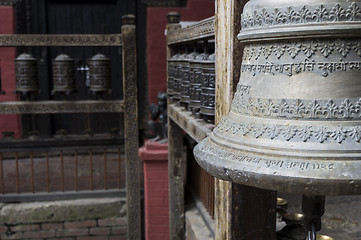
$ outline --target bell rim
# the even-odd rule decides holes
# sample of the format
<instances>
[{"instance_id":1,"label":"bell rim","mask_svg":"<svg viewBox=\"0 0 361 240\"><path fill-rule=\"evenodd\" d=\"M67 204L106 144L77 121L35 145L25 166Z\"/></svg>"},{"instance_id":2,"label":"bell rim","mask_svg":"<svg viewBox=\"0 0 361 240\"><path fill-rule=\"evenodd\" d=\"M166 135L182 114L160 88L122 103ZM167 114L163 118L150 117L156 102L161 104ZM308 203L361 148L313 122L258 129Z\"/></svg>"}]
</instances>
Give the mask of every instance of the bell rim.
<instances>
[{"instance_id":1,"label":"bell rim","mask_svg":"<svg viewBox=\"0 0 361 240\"><path fill-rule=\"evenodd\" d=\"M302 171L290 171L285 164L295 164L294 168L307 165L311 170L315 161L299 161L299 159L293 158L287 162L285 159L267 158L267 155L243 153L246 160L240 161L233 157L223 157L236 153L241 156L243 152L211 140L211 135L199 143L194 149L194 156L199 165L214 177L240 184L258 188L283 192L316 195L350 195L361 194L361 176L347 176L337 173L341 168L343 173L347 173L352 169L356 169L357 161L329 161L330 166L327 166L327 174L319 175L315 174L318 170L323 171L323 169L315 169L312 171L300 170ZM212 153L204 150L215 145L218 151L221 149L223 153L228 153L225 155ZM283 167L279 168L272 166L279 161L283 161ZM264 164L252 163L258 161L257 157L261 158L260 162ZM271 166L267 168L266 161ZM339 176L339 178L331 178L334 176Z\"/></svg>"}]
</instances>

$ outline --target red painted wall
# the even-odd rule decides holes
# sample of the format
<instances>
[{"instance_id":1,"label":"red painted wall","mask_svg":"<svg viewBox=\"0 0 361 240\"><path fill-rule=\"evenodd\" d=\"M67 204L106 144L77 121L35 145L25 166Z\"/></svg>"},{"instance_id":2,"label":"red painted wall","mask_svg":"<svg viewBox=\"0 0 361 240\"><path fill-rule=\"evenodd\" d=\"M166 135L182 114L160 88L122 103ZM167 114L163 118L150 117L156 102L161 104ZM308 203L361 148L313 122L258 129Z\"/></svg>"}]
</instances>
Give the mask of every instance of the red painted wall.
<instances>
[{"instance_id":1,"label":"red painted wall","mask_svg":"<svg viewBox=\"0 0 361 240\"><path fill-rule=\"evenodd\" d=\"M147 13L147 59L148 81L148 91L149 103L157 103L157 95L159 91L166 91L166 36L164 35L167 23L167 19L166 17L169 12L174 11L181 13L181 21L198 21L213 16L215 11L214 0L188 0L187 8L148 8Z\"/></svg>"},{"instance_id":2,"label":"red painted wall","mask_svg":"<svg viewBox=\"0 0 361 240\"><path fill-rule=\"evenodd\" d=\"M0 95L0 101L13 101L19 99L15 93L14 95L15 87L15 74L14 61L16 52L15 48L9 47L0 47L0 60L1 76L2 90L7 93L4 95ZM13 7L5 6L0 6L0 34L13 34L15 29L14 12ZM0 115L0 132L7 131L14 131L16 139L21 137L21 123L19 115Z\"/></svg>"}]
</instances>

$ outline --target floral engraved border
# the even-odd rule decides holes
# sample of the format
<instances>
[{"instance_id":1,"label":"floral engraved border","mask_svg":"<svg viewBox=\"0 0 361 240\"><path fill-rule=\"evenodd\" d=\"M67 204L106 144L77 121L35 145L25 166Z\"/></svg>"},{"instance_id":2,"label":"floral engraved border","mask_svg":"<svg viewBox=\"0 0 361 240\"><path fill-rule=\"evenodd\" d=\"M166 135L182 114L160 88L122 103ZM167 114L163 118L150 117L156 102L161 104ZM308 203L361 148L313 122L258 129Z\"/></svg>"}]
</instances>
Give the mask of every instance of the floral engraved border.
<instances>
[{"instance_id":1,"label":"floral engraved border","mask_svg":"<svg viewBox=\"0 0 361 240\"><path fill-rule=\"evenodd\" d=\"M178 29L171 32L167 35L167 38L168 44L172 44L176 43L183 42L195 39L199 39L210 35L214 35L215 33L215 19L214 17L210 17L197 23L187 26L188 27Z\"/></svg>"},{"instance_id":2,"label":"floral engraved border","mask_svg":"<svg viewBox=\"0 0 361 240\"><path fill-rule=\"evenodd\" d=\"M284 99L272 99L248 98L239 95L243 93L236 93L235 99L232 104L232 111L242 114L269 118L288 119L297 119L318 120L322 119L327 120L336 120L343 119L341 120L350 119L355 120L361 119L361 98L346 99L340 100L328 99L330 100L324 100Z\"/></svg>"},{"instance_id":3,"label":"floral engraved border","mask_svg":"<svg viewBox=\"0 0 361 240\"><path fill-rule=\"evenodd\" d=\"M286 54L293 59L303 52L307 58L311 58L314 55L318 53L326 58L333 54L338 54L345 58L349 54L353 52L357 54L361 58L361 39L356 39L352 41L348 40L338 39L336 40L318 40L298 42L286 42L273 45L272 44L252 45L245 47L243 56L243 60L257 60L261 57L267 59L270 57L276 57L279 59Z\"/></svg>"},{"instance_id":4,"label":"floral engraved border","mask_svg":"<svg viewBox=\"0 0 361 240\"><path fill-rule=\"evenodd\" d=\"M350 4L341 4L337 3L334 5L326 5L308 6L304 5L299 8L291 7L279 9L278 8L272 9L266 9L256 10L250 14L242 14L241 19L241 23L242 29L246 29L253 28L270 26L275 25L289 25L293 24L316 23L338 22L349 21L361 21L361 10L357 3L353 2Z\"/></svg>"},{"instance_id":5,"label":"floral engraved border","mask_svg":"<svg viewBox=\"0 0 361 240\"><path fill-rule=\"evenodd\" d=\"M304 142L311 141L323 143L327 140L333 140L340 144L346 141L350 141L360 143L361 137L361 126L347 126L327 127L323 126L319 127L313 126L299 126L291 125L269 124L264 124L244 123L234 122L228 118L223 118L218 126L214 130L214 134L225 133L233 135L251 135L256 138L264 137L271 139L282 139L288 141L297 138Z\"/></svg>"}]
</instances>

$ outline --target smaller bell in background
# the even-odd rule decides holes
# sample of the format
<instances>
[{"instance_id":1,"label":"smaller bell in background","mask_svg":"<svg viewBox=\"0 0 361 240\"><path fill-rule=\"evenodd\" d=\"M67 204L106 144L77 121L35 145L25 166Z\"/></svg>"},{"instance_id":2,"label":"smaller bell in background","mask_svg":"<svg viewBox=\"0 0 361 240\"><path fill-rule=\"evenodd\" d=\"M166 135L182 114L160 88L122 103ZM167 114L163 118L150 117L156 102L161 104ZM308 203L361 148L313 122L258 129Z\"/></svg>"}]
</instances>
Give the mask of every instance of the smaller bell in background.
<instances>
[{"instance_id":1,"label":"smaller bell in background","mask_svg":"<svg viewBox=\"0 0 361 240\"><path fill-rule=\"evenodd\" d=\"M90 80L89 85L89 89L91 93L96 94L111 93L110 85L111 81L111 63L109 58L108 58L104 55L99 53L94 56L90 59L88 60L89 72L89 76Z\"/></svg>"},{"instance_id":2,"label":"smaller bell in background","mask_svg":"<svg viewBox=\"0 0 361 240\"><path fill-rule=\"evenodd\" d=\"M26 95L33 92L38 92L38 80L37 61L32 55L27 53L24 53L20 55L15 59L15 63L16 85L16 93L21 93L25 95Z\"/></svg>"},{"instance_id":3,"label":"smaller bell in background","mask_svg":"<svg viewBox=\"0 0 361 240\"><path fill-rule=\"evenodd\" d=\"M68 95L76 91L75 78L75 68L74 59L65 54L59 54L53 61L53 87L52 94L64 94Z\"/></svg>"}]
</instances>

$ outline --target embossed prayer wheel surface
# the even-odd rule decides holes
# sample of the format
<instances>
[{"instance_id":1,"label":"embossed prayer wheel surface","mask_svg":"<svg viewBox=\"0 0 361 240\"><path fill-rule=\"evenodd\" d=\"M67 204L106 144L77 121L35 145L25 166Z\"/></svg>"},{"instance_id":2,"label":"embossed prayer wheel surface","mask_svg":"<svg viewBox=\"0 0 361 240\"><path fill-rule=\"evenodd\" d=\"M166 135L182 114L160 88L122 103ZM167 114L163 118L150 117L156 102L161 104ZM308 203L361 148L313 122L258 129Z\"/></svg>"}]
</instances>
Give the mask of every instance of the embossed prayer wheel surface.
<instances>
[{"instance_id":1,"label":"embossed prayer wheel surface","mask_svg":"<svg viewBox=\"0 0 361 240\"><path fill-rule=\"evenodd\" d=\"M194 60L190 62L191 64L192 71L193 75L190 80L189 92L190 98L190 102L189 107L193 114L199 114L200 109L201 105L201 90L202 80L203 68L204 62L208 59L209 55L206 51L206 49L205 48L204 52L196 56Z\"/></svg>"},{"instance_id":2,"label":"embossed prayer wheel surface","mask_svg":"<svg viewBox=\"0 0 361 240\"><path fill-rule=\"evenodd\" d=\"M190 102L190 95L189 91L190 83L193 79L194 78L193 69L193 61L198 54L200 54L196 51L195 47L194 50L190 53L185 55L184 61L182 63L182 73L183 73L181 81L180 92L180 105L186 108L188 108L188 106Z\"/></svg>"},{"instance_id":3,"label":"embossed prayer wheel surface","mask_svg":"<svg viewBox=\"0 0 361 240\"><path fill-rule=\"evenodd\" d=\"M38 91L38 77L37 60L29 54L28 53L24 53L20 55L15 59L15 63L16 85L16 92L25 93L35 92Z\"/></svg>"},{"instance_id":4,"label":"embossed prayer wheel surface","mask_svg":"<svg viewBox=\"0 0 361 240\"><path fill-rule=\"evenodd\" d=\"M177 78L179 79L179 74L178 61L181 55L179 51L178 53L174 54L168 61L168 70L167 93L171 102L175 101L174 100L173 98L175 91L175 86L174 79Z\"/></svg>"},{"instance_id":5,"label":"embossed prayer wheel surface","mask_svg":"<svg viewBox=\"0 0 361 240\"><path fill-rule=\"evenodd\" d=\"M296 1L282 0L269 1L263 0L252 0L245 6L242 16L242 29L238 36L244 47L241 75L229 114L224 117L209 137L196 146L194 153L199 164L210 173L216 177L242 184L271 190L307 194L326 195L361 194L361 10L361 1L303 0Z\"/></svg>"},{"instance_id":6,"label":"embossed prayer wheel surface","mask_svg":"<svg viewBox=\"0 0 361 240\"><path fill-rule=\"evenodd\" d=\"M104 55L99 53L94 56L89 60L88 59L89 72L90 84L89 82L90 92L95 93L105 93L110 91L111 85L111 63L109 58L108 58Z\"/></svg>"},{"instance_id":7,"label":"embossed prayer wheel surface","mask_svg":"<svg viewBox=\"0 0 361 240\"><path fill-rule=\"evenodd\" d=\"M201 91L201 102L200 111L201 117L206 121L214 122L215 112L215 53L214 53L210 55L209 55L208 59L204 61L203 62L202 70Z\"/></svg>"},{"instance_id":8,"label":"embossed prayer wheel surface","mask_svg":"<svg viewBox=\"0 0 361 240\"><path fill-rule=\"evenodd\" d=\"M188 60L187 62L186 57L188 53L185 50L184 52L180 54L177 58L178 59L174 59L175 69L175 74L173 80L173 101L175 102L179 102L181 98L181 90L182 80L185 76L185 71L184 67L188 64Z\"/></svg>"},{"instance_id":9,"label":"embossed prayer wheel surface","mask_svg":"<svg viewBox=\"0 0 361 240\"><path fill-rule=\"evenodd\" d=\"M74 59L65 54L60 54L54 59L52 63L53 75L53 89L52 94L69 94L76 91L75 78L75 70Z\"/></svg>"}]
</instances>

